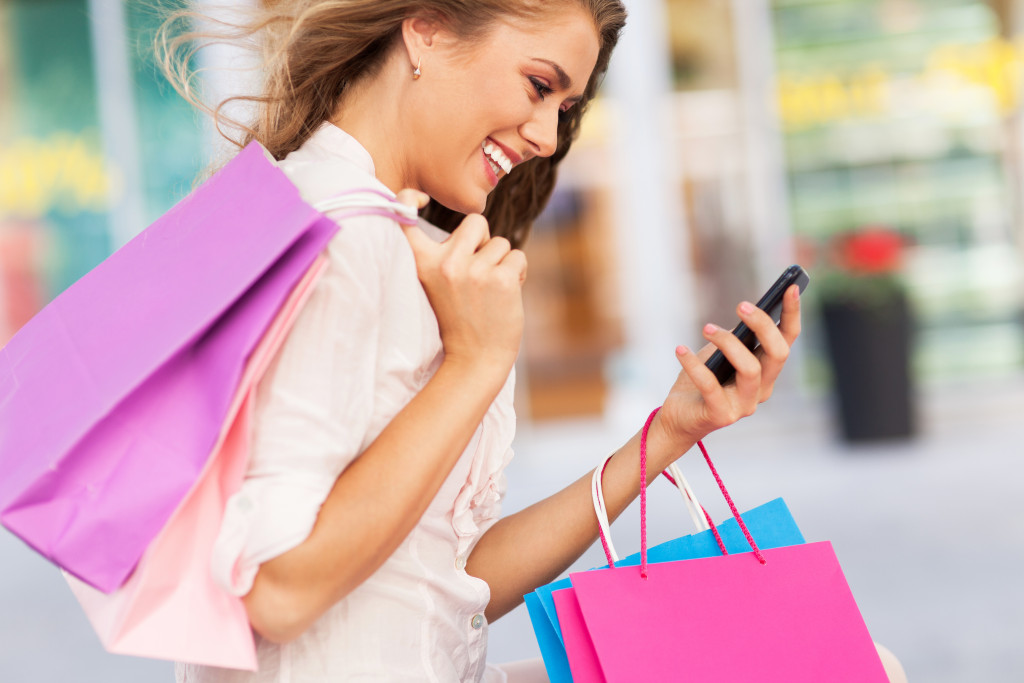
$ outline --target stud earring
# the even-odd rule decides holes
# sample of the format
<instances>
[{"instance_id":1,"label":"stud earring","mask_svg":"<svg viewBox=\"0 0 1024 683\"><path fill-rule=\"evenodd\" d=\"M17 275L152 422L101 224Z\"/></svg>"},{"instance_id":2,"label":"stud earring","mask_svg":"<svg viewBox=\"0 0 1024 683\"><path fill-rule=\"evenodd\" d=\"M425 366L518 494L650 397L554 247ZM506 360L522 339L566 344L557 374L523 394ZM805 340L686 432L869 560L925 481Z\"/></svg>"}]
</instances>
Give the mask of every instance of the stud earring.
<instances>
[{"instance_id":1,"label":"stud earring","mask_svg":"<svg viewBox=\"0 0 1024 683\"><path fill-rule=\"evenodd\" d=\"M417 65L413 72L412 76L413 80L417 80L422 76L420 67L421 65L421 58L417 61Z\"/></svg>"}]
</instances>

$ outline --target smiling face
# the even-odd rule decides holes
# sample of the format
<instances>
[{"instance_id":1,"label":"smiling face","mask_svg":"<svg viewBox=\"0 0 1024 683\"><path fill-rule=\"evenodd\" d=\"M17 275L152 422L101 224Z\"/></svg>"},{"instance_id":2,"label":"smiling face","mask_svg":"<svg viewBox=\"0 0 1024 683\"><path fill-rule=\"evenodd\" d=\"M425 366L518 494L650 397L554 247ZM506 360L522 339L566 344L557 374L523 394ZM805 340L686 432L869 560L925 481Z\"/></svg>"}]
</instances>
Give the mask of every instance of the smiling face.
<instances>
[{"instance_id":1,"label":"smiling face","mask_svg":"<svg viewBox=\"0 0 1024 683\"><path fill-rule=\"evenodd\" d=\"M403 158L397 160L406 186L421 189L441 204L461 213L483 212L488 194L516 165L538 156L549 156L556 150L558 117L581 97L595 65L600 47L593 19L579 7L569 5L529 19L513 19L496 23L488 33L470 46L440 28L420 49L414 44L408 52L421 60L422 77L412 84L406 104Z\"/></svg>"}]
</instances>

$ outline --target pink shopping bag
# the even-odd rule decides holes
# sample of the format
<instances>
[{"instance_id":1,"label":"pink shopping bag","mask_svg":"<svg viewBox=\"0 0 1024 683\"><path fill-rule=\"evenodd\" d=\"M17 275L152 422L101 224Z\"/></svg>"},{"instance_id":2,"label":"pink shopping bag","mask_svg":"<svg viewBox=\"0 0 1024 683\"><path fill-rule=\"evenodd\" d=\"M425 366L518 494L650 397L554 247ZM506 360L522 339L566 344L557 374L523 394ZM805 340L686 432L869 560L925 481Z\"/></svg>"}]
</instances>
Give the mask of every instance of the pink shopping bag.
<instances>
[{"instance_id":1,"label":"pink shopping bag","mask_svg":"<svg viewBox=\"0 0 1024 683\"><path fill-rule=\"evenodd\" d=\"M705 451L705 456L754 552L652 564L646 562L646 526L641 527L641 566L611 568L570 574L572 588L553 593L574 680L618 682L676 680L723 683L746 683L753 680L792 683L884 683L889 681L830 543L815 543L760 550L752 540ZM646 520L646 494L641 490L641 519ZM641 481L646 482L646 458L642 452Z\"/></svg>"},{"instance_id":2,"label":"pink shopping bag","mask_svg":"<svg viewBox=\"0 0 1024 683\"><path fill-rule=\"evenodd\" d=\"M260 146L252 143L224 168L146 230L55 299L0 350L0 522L36 550L88 584L108 593L121 585L197 479L218 438L248 357L287 297L339 226L307 203ZM370 212L403 212L385 200Z\"/></svg>"},{"instance_id":3,"label":"pink shopping bag","mask_svg":"<svg viewBox=\"0 0 1024 683\"><path fill-rule=\"evenodd\" d=\"M215 443L247 358L281 305L336 230L336 224L312 208L258 145L250 145L210 180L50 303L0 351L0 522L57 565L103 591L119 587L195 481Z\"/></svg>"},{"instance_id":4,"label":"pink shopping bag","mask_svg":"<svg viewBox=\"0 0 1024 683\"><path fill-rule=\"evenodd\" d=\"M210 571L212 552L228 499L240 488L248 461L251 418L256 386L285 337L327 262L321 255L300 282L249 359L217 443L196 484L148 548L130 578L112 594L105 594L67 574L66 578L108 652L246 670L256 670L255 643L242 599L225 591L213 579Z\"/></svg>"}]
</instances>

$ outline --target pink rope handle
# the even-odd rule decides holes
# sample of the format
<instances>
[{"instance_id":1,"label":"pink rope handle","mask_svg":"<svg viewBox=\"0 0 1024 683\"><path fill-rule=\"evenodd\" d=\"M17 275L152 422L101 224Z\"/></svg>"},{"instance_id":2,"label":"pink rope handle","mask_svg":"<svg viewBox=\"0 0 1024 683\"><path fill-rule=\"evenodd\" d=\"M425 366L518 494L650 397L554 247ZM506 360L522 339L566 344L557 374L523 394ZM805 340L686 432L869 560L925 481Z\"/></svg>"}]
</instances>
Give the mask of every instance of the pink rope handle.
<instances>
[{"instance_id":1,"label":"pink rope handle","mask_svg":"<svg viewBox=\"0 0 1024 683\"><path fill-rule=\"evenodd\" d=\"M728 552L716 526L712 521L710 516L706 510L701 506L703 512L718 546L720 549L723 555L728 555Z\"/></svg>"},{"instance_id":2,"label":"pink rope handle","mask_svg":"<svg viewBox=\"0 0 1024 683\"><path fill-rule=\"evenodd\" d=\"M392 219L403 225L415 225L418 221L407 218L399 213L382 208L365 208L361 209L351 209L334 212L334 220L339 221L354 217L374 215Z\"/></svg>"},{"instance_id":3,"label":"pink rope handle","mask_svg":"<svg viewBox=\"0 0 1024 683\"><path fill-rule=\"evenodd\" d=\"M708 452L702 441L698 440L697 444L699 447L716 481L747 541L759 561L762 565L766 564L766 560L756 544L726 488L711 460Z\"/></svg>"},{"instance_id":4,"label":"pink rope handle","mask_svg":"<svg viewBox=\"0 0 1024 683\"><path fill-rule=\"evenodd\" d=\"M646 421L641 434L640 451L640 481L641 555L640 573L642 578L647 579L647 534L646 521L647 503L646 499L647 477L647 440L649 429L661 407L657 407L651 412ZM698 440L697 444L734 516L754 554L762 565L766 564L766 560L755 542L710 458L709 454L702 441ZM718 531L706 509L700 506L723 555L729 554ZM672 476L665 474L672 482ZM610 556L605 545L606 554ZM602 533L602 542L605 542Z\"/></svg>"},{"instance_id":5,"label":"pink rope handle","mask_svg":"<svg viewBox=\"0 0 1024 683\"><path fill-rule=\"evenodd\" d=\"M646 494L647 484L647 440L649 428L661 407L657 407L651 412L645 423L641 434L640 451L640 510L641 532L641 560L640 571L642 579L647 579L647 539L646 518L647 498Z\"/></svg>"},{"instance_id":6,"label":"pink rope handle","mask_svg":"<svg viewBox=\"0 0 1024 683\"><path fill-rule=\"evenodd\" d=\"M604 530L605 526L599 523L598 526L600 539L607 563L610 568L616 568L615 560L608 540ZM704 507L700 506L701 511L713 534L719 547L723 554L728 554L720 535L710 515ZM661 474L676 487L680 488L678 483L674 477L667 471L663 471ZM596 473L596 477L603 477L603 474L610 462L610 458L604 461L600 469L600 473ZM595 510L599 515L604 514L608 514L602 506L598 511L597 506L600 502L600 498L595 498ZM689 496L685 489L682 489Z\"/></svg>"}]
</instances>

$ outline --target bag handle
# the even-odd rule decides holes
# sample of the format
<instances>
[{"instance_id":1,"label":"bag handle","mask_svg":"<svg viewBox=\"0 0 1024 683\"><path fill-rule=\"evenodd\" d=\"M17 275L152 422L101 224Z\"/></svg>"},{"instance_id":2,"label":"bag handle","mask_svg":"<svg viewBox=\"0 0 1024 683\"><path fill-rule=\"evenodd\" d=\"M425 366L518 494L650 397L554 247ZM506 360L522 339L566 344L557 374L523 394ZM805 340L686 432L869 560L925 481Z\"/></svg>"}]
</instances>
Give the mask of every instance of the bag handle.
<instances>
[{"instance_id":1,"label":"bag handle","mask_svg":"<svg viewBox=\"0 0 1024 683\"><path fill-rule=\"evenodd\" d=\"M647 437L650 426L661 407L659 407L652 411L647 420L642 431L640 449L640 478L641 487L640 491L641 507L641 577L647 579L646 501L647 447ZM756 544L711 460L709 454L702 441L698 439L697 444L716 481L747 541L759 561L762 565L766 564L766 560ZM716 530L715 534L723 554L728 554Z\"/></svg>"},{"instance_id":2,"label":"bag handle","mask_svg":"<svg viewBox=\"0 0 1024 683\"><path fill-rule=\"evenodd\" d=\"M324 214L338 212L344 212L339 216L334 216L336 220L358 216L371 215L376 215L390 218L404 225L415 225L418 221L417 209L397 201L392 195L378 189L367 188L345 190L313 205L314 209Z\"/></svg>"},{"instance_id":3,"label":"bag handle","mask_svg":"<svg viewBox=\"0 0 1024 683\"><path fill-rule=\"evenodd\" d=\"M602 544L609 566L614 567L616 562L620 559L610 539L610 529L603 491L602 479L604 470L613 455L609 455L595 470L592 477L592 498L599 527L599 531ZM672 463L662 475L672 483L678 490L687 508L691 518L698 532L715 528L711 518L700 504L695 494L676 463Z\"/></svg>"}]
</instances>

